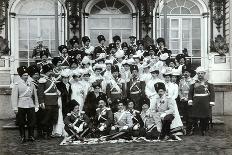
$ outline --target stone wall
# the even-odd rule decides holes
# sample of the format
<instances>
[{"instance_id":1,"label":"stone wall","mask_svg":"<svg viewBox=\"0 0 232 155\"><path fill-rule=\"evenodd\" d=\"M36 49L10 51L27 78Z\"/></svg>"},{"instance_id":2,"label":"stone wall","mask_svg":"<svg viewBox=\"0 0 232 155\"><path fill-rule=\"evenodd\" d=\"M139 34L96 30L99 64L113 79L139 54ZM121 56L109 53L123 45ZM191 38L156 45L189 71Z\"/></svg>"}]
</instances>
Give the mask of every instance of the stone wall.
<instances>
[{"instance_id":1,"label":"stone wall","mask_svg":"<svg viewBox=\"0 0 232 155\"><path fill-rule=\"evenodd\" d=\"M0 119L7 119L15 117L15 115L12 109L12 107L10 101L11 89L7 88L0 88Z\"/></svg>"}]
</instances>

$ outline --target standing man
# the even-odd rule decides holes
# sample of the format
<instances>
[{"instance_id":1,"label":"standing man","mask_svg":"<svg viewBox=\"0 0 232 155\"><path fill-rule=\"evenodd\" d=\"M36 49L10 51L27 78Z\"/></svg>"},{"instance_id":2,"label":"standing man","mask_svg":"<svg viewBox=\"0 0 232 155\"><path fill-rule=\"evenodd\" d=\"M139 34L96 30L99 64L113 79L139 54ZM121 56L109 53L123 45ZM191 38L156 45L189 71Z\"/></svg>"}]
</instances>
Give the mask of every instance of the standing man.
<instances>
[{"instance_id":1,"label":"standing man","mask_svg":"<svg viewBox=\"0 0 232 155\"><path fill-rule=\"evenodd\" d=\"M190 114L190 116L192 120L192 128L194 123L195 125L200 119L200 129L203 137L204 136L205 136L209 121L209 120L212 116L212 106L216 105L215 104L215 95L214 88L213 84L209 83L205 77L206 73L206 70L202 67L198 67L196 70L196 71L198 78L195 83L190 86L190 88L188 98L189 99L188 104L193 107L190 108L192 108Z\"/></svg>"},{"instance_id":2,"label":"standing man","mask_svg":"<svg viewBox=\"0 0 232 155\"><path fill-rule=\"evenodd\" d=\"M40 107L45 110L45 114L41 124L42 124L45 138L48 139L49 139L52 133L53 127L57 122L58 118L58 90L56 86L56 83L53 71L53 67L49 64L43 66L43 71L45 75L42 79L41 77L39 81L38 92L38 96Z\"/></svg>"},{"instance_id":3,"label":"standing man","mask_svg":"<svg viewBox=\"0 0 232 155\"><path fill-rule=\"evenodd\" d=\"M26 66L22 66L16 69L20 77L20 80L16 83L15 83L13 88L12 90L12 94L11 98L13 110L14 110L15 114L17 114L17 124L19 125L19 129L21 138L21 143L22 143L26 142L25 127L26 123L28 127L28 135L29 141L34 141L34 127L36 122L35 121L35 114L38 110L38 99L36 89L34 85L31 81L28 80L28 71Z\"/></svg>"},{"instance_id":4,"label":"standing man","mask_svg":"<svg viewBox=\"0 0 232 155\"><path fill-rule=\"evenodd\" d=\"M119 67L115 65L116 66L112 66L111 69L112 75L113 77L107 85L106 88L106 92L108 100L108 102L113 112L116 112L117 110L117 105L115 104L118 99L122 99L126 97L125 84L124 80L119 77Z\"/></svg>"},{"instance_id":5,"label":"standing man","mask_svg":"<svg viewBox=\"0 0 232 155\"><path fill-rule=\"evenodd\" d=\"M145 82L140 80L138 72L139 72L138 67L137 65L132 65L130 69L131 71L132 76L130 80L127 84L127 97L131 99L134 103L134 108L139 111L141 111L142 110L142 106L140 102L143 97L144 99L145 95Z\"/></svg>"}]
</instances>

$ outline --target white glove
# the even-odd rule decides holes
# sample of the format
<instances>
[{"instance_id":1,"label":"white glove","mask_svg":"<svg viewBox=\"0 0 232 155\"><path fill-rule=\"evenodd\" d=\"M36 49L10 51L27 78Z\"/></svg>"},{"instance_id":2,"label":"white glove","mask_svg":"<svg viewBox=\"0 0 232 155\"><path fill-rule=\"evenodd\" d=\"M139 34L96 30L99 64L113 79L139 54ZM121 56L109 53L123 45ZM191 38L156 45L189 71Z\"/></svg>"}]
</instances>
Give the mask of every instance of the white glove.
<instances>
[{"instance_id":1,"label":"white glove","mask_svg":"<svg viewBox=\"0 0 232 155\"><path fill-rule=\"evenodd\" d=\"M194 102L191 100L189 100L188 103L188 105L194 105L192 103Z\"/></svg>"},{"instance_id":2,"label":"white glove","mask_svg":"<svg viewBox=\"0 0 232 155\"><path fill-rule=\"evenodd\" d=\"M77 127L75 126L73 127L78 134L80 131L81 130Z\"/></svg>"},{"instance_id":3,"label":"white glove","mask_svg":"<svg viewBox=\"0 0 232 155\"><path fill-rule=\"evenodd\" d=\"M164 118L166 115L166 113L163 113L160 115L161 119L165 119Z\"/></svg>"},{"instance_id":4,"label":"white glove","mask_svg":"<svg viewBox=\"0 0 232 155\"><path fill-rule=\"evenodd\" d=\"M122 126L124 127L121 129L126 130L128 129L128 126Z\"/></svg>"},{"instance_id":5,"label":"white glove","mask_svg":"<svg viewBox=\"0 0 232 155\"><path fill-rule=\"evenodd\" d=\"M111 130L116 130L116 128L117 127L113 126L112 125Z\"/></svg>"},{"instance_id":6,"label":"white glove","mask_svg":"<svg viewBox=\"0 0 232 155\"><path fill-rule=\"evenodd\" d=\"M210 102L210 106L215 106L215 102Z\"/></svg>"},{"instance_id":7,"label":"white glove","mask_svg":"<svg viewBox=\"0 0 232 155\"><path fill-rule=\"evenodd\" d=\"M35 112L38 112L39 108L37 107L35 107Z\"/></svg>"},{"instance_id":8,"label":"white glove","mask_svg":"<svg viewBox=\"0 0 232 155\"><path fill-rule=\"evenodd\" d=\"M139 125L137 123L133 128L133 130L138 130L139 129Z\"/></svg>"},{"instance_id":9,"label":"white glove","mask_svg":"<svg viewBox=\"0 0 232 155\"><path fill-rule=\"evenodd\" d=\"M104 129L104 126L102 126L98 129L101 131L104 131L105 127Z\"/></svg>"}]
</instances>

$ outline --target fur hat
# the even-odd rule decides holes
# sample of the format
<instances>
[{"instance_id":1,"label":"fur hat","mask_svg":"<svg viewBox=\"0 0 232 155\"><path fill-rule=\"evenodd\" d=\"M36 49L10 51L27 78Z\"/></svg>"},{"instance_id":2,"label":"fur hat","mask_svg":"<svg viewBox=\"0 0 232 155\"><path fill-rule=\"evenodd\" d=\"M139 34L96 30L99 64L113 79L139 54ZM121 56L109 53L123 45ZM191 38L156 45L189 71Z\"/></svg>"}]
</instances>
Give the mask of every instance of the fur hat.
<instances>
[{"instance_id":1,"label":"fur hat","mask_svg":"<svg viewBox=\"0 0 232 155\"><path fill-rule=\"evenodd\" d=\"M106 41L105 37L103 35L99 35L97 38L100 43L102 40Z\"/></svg>"},{"instance_id":2,"label":"fur hat","mask_svg":"<svg viewBox=\"0 0 232 155\"><path fill-rule=\"evenodd\" d=\"M25 66L21 66L17 68L18 75L21 77L23 74L28 73L27 67Z\"/></svg>"},{"instance_id":3,"label":"fur hat","mask_svg":"<svg viewBox=\"0 0 232 155\"><path fill-rule=\"evenodd\" d=\"M38 67L36 66L38 65L32 65L27 68L28 72L28 74L32 77L35 73L39 73L40 75L40 71Z\"/></svg>"},{"instance_id":4,"label":"fur hat","mask_svg":"<svg viewBox=\"0 0 232 155\"><path fill-rule=\"evenodd\" d=\"M154 84L154 86L157 93L160 89L161 89L165 91L166 91L166 89L165 84L161 82L158 82Z\"/></svg>"}]
</instances>

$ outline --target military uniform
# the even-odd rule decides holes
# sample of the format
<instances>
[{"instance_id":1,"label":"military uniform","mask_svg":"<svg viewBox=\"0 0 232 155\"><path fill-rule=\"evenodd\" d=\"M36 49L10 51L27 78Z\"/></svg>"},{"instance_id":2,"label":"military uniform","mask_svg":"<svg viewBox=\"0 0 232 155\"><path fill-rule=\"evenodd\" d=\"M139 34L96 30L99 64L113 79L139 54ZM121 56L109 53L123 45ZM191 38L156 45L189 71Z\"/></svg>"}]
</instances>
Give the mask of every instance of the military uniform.
<instances>
[{"instance_id":1,"label":"military uniform","mask_svg":"<svg viewBox=\"0 0 232 155\"><path fill-rule=\"evenodd\" d=\"M96 111L96 126L98 129L98 134L97 132L98 137L102 136L102 135L104 136L109 134L111 127L111 126L113 122L113 114L110 108L106 107L102 108L97 108Z\"/></svg>"},{"instance_id":2,"label":"military uniform","mask_svg":"<svg viewBox=\"0 0 232 155\"><path fill-rule=\"evenodd\" d=\"M163 139L166 135L169 136L170 134L171 124L174 118L175 112L174 106L175 102L175 100L166 96L166 95L161 96L163 97L158 97L157 96L155 109L156 113L160 116L162 122L161 139ZM162 116L163 115L164 115L162 120Z\"/></svg>"},{"instance_id":3,"label":"military uniform","mask_svg":"<svg viewBox=\"0 0 232 155\"><path fill-rule=\"evenodd\" d=\"M140 80L138 77L136 78L131 78L129 82L127 84L127 97L133 101L134 103L135 108L134 106L134 108L139 111L141 111L142 107L141 103L140 103L142 98L145 96L145 82Z\"/></svg>"},{"instance_id":4,"label":"military uniform","mask_svg":"<svg viewBox=\"0 0 232 155\"><path fill-rule=\"evenodd\" d=\"M106 91L107 97L111 99L112 103L110 106L113 112L115 112L117 108L115 103L117 99L121 99L126 97L125 84L123 79L119 78L115 79L111 79L109 83L106 86Z\"/></svg>"},{"instance_id":5,"label":"military uniform","mask_svg":"<svg viewBox=\"0 0 232 155\"><path fill-rule=\"evenodd\" d=\"M50 136L52 132L53 128L53 124L54 126L57 122L58 118L58 95L59 97L57 86L56 88L55 80L47 77L46 77L39 79L38 95L39 103L45 105L45 115L42 121L43 128L46 133L45 132L45 136Z\"/></svg>"},{"instance_id":6,"label":"military uniform","mask_svg":"<svg viewBox=\"0 0 232 155\"><path fill-rule=\"evenodd\" d=\"M76 136L73 138L82 137L83 137L89 133L88 128L90 128L91 127L90 120L87 115L83 111L77 114L76 113L72 111L71 113L68 113L64 120L65 127L64 128L66 132L67 132L69 136Z\"/></svg>"},{"instance_id":7,"label":"military uniform","mask_svg":"<svg viewBox=\"0 0 232 155\"><path fill-rule=\"evenodd\" d=\"M191 102L192 100L191 112L190 110L189 115L193 120L193 124L197 122L200 118L200 123L201 131L204 132L206 131L209 121L209 120L212 116L212 107L210 106L213 106L215 101L215 97L214 86L207 81L202 82L198 80L197 80L194 85L193 83L190 87L188 98L190 100L187 102ZM202 133L203 135L205 134L203 133Z\"/></svg>"},{"instance_id":8,"label":"military uniform","mask_svg":"<svg viewBox=\"0 0 232 155\"><path fill-rule=\"evenodd\" d=\"M142 119L144 123L145 132L143 133L143 137L144 136L148 139L158 139L159 135L160 137L161 128L162 124L161 126L161 120L159 116L159 114L157 114L155 110L149 109L145 111L140 112L142 113L140 114Z\"/></svg>"},{"instance_id":9,"label":"military uniform","mask_svg":"<svg viewBox=\"0 0 232 155\"><path fill-rule=\"evenodd\" d=\"M38 101L37 92L35 87L33 83L28 80L25 82L24 80L20 79L19 81L14 84L12 91L11 99L13 110L18 111L17 116L17 123L19 127L21 139L22 137L22 142L26 141L25 140L25 126L27 123L28 129L28 135L29 139L33 140L34 134L34 129L36 121L35 117L35 108L37 112L39 105L38 106ZM26 72L27 68L24 66L17 68L18 72L22 72L21 75L28 72Z\"/></svg>"},{"instance_id":10,"label":"military uniform","mask_svg":"<svg viewBox=\"0 0 232 155\"><path fill-rule=\"evenodd\" d=\"M132 130L132 135L136 137L141 136L142 136L142 133L144 129L144 123L140 115L140 111L133 109L129 109L126 111L130 112L132 119L133 123Z\"/></svg>"}]
</instances>

